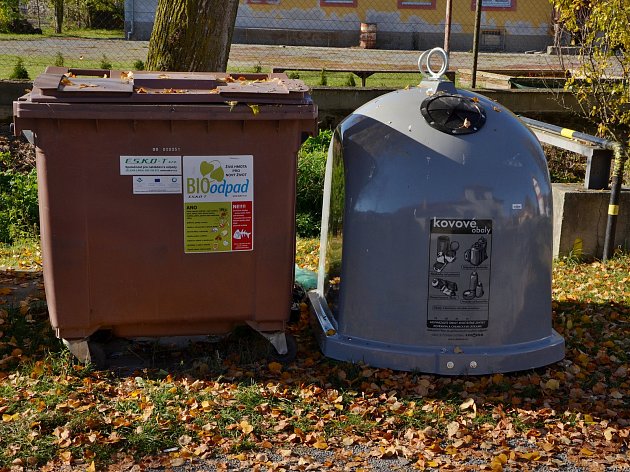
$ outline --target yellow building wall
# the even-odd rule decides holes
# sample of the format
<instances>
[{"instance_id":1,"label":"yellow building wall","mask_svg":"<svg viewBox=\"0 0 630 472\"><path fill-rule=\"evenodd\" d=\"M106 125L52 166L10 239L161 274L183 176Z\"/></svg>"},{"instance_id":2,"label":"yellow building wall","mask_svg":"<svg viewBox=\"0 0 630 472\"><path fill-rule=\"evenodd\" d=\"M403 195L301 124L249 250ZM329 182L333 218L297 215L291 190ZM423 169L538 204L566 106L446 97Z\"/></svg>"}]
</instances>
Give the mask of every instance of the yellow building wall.
<instances>
[{"instance_id":1,"label":"yellow building wall","mask_svg":"<svg viewBox=\"0 0 630 472\"><path fill-rule=\"evenodd\" d=\"M398 0L356 0L356 5L330 6L325 5L321 6L319 0L279 0L276 4L253 3L249 0L240 0L257 16L259 15L264 26L264 18L286 18L288 28L292 18L298 20L302 11L306 19L317 9L324 19L343 22L344 17L359 18L360 21L368 22L376 14L386 15L388 19L396 18L398 23L413 25L420 23L429 25L436 29L442 29L445 20L446 0L435 0L435 8L398 7ZM549 0L513 0L514 9L482 10L482 26L490 28L504 28L509 31L519 30L520 34L541 34L541 30L549 26L551 22L552 7ZM453 0L452 20L453 32L473 34L475 15L474 2L470 0ZM314 23L312 29L328 29L325 24ZM387 28L387 21L378 24L379 30Z\"/></svg>"}]
</instances>

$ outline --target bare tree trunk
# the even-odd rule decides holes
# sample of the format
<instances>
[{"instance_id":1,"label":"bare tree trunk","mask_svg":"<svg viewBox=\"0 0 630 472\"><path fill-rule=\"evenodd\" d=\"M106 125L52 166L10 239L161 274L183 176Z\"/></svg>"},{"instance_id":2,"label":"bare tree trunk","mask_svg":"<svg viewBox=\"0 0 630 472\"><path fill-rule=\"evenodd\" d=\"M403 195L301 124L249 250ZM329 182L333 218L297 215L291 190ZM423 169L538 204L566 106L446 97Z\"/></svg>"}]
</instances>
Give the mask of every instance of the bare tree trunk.
<instances>
[{"instance_id":1,"label":"bare tree trunk","mask_svg":"<svg viewBox=\"0 0 630 472\"><path fill-rule=\"evenodd\" d=\"M57 34L62 33L63 24L64 18L64 0L53 0L53 4L56 23L56 28L55 30Z\"/></svg>"},{"instance_id":2,"label":"bare tree trunk","mask_svg":"<svg viewBox=\"0 0 630 472\"><path fill-rule=\"evenodd\" d=\"M150 41L146 70L193 71L226 71L239 0L159 0L154 26Z\"/></svg>"}]
</instances>

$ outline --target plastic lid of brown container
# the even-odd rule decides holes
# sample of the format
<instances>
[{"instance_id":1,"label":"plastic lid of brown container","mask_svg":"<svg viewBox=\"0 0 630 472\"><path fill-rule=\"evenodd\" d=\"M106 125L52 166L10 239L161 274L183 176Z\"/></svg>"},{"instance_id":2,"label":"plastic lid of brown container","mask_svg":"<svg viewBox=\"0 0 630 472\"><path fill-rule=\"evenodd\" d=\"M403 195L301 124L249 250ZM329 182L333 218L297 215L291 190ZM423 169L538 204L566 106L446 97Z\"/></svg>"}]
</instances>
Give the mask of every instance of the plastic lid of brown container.
<instances>
[{"instance_id":1,"label":"plastic lid of brown container","mask_svg":"<svg viewBox=\"0 0 630 472\"><path fill-rule=\"evenodd\" d=\"M245 101L249 104L310 104L309 88L300 80L289 79L285 74L238 74L206 72L170 72L126 71L87 69L71 69L59 67L48 67L45 72L35 79L32 92L28 96L29 101L39 103L61 102L92 103L219 103L234 101Z\"/></svg>"}]
</instances>

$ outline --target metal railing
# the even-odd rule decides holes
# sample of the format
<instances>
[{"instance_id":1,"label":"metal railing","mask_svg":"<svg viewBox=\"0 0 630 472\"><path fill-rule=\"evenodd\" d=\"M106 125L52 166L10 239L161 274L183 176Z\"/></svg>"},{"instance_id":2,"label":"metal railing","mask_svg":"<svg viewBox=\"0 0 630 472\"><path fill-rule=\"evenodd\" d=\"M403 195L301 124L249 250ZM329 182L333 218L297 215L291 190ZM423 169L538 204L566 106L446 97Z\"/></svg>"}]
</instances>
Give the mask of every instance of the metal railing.
<instances>
[{"instance_id":1,"label":"metal railing","mask_svg":"<svg viewBox=\"0 0 630 472\"><path fill-rule=\"evenodd\" d=\"M607 189L610 176L611 162L615 161L615 170L610 188L610 196L603 252L603 261L612 257L614 249L614 241L617 222L624 163L626 150L619 143L569 129L525 117L519 118L531 129L541 142L577 153L587 157L587 164L585 182L585 189Z\"/></svg>"},{"instance_id":2,"label":"metal railing","mask_svg":"<svg viewBox=\"0 0 630 472\"><path fill-rule=\"evenodd\" d=\"M586 189L593 189L597 190L608 189L610 176L611 163L614 158L614 142L584 133L521 116L520 118L534 133L541 142L553 146L579 154L587 158L586 172L584 185Z\"/></svg>"}]
</instances>

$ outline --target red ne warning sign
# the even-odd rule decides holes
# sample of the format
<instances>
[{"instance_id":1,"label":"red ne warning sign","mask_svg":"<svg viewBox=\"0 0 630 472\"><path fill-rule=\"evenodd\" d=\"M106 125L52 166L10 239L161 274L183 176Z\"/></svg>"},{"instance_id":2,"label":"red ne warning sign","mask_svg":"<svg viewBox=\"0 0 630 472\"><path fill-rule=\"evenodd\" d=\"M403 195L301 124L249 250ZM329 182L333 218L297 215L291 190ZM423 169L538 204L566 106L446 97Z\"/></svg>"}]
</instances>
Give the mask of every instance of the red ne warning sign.
<instances>
[{"instance_id":1,"label":"red ne warning sign","mask_svg":"<svg viewBox=\"0 0 630 472\"><path fill-rule=\"evenodd\" d=\"M253 201L244 201L242 202L232 202L232 251L245 250L253 250Z\"/></svg>"}]
</instances>

